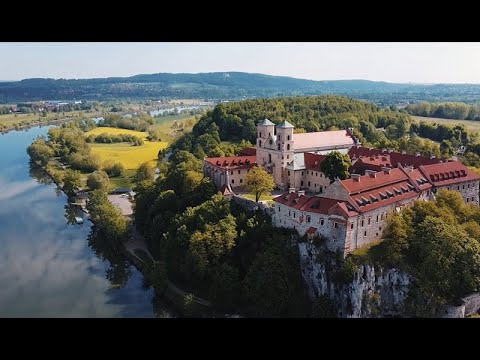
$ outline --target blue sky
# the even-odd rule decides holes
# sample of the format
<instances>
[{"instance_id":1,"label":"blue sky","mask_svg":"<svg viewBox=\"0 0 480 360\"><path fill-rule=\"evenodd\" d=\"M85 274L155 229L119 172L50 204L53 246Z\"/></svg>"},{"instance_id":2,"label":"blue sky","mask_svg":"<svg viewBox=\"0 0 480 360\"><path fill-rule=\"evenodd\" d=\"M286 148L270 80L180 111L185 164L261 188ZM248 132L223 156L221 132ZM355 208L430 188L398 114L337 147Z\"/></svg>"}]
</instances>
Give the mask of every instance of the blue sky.
<instances>
[{"instance_id":1,"label":"blue sky","mask_svg":"<svg viewBox=\"0 0 480 360\"><path fill-rule=\"evenodd\" d=\"M34 77L65 78L83 78L132 75L165 72L189 72L240 71L289 76L314 80L363 79L394 82L437 83L480 83L480 43L231 43L212 43L0 43L0 80L15 80Z\"/></svg>"}]
</instances>

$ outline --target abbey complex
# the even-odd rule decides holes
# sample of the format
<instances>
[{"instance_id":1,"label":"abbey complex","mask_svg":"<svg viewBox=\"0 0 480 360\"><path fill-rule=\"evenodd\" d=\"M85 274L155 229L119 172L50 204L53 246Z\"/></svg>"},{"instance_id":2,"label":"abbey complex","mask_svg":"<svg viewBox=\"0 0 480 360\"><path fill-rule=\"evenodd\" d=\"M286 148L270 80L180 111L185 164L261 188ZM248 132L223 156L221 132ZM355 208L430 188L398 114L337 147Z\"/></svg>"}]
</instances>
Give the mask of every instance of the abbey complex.
<instances>
[{"instance_id":1,"label":"abbey complex","mask_svg":"<svg viewBox=\"0 0 480 360\"><path fill-rule=\"evenodd\" d=\"M417 200L432 200L439 189L445 188L459 192L466 203L479 204L479 187L480 177L456 160L444 160L390 151L386 149L370 149L362 147L350 130L330 131L307 133L294 133L294 126L285 121L277 126L266 118L257 125L257 138L255 148L246 148L236 157L204 158L204 174L212 179L218 188L227 188L231 192L243 185L245 176L253 166L262 166L271 174L278 189L285 190L283 194L274 198L274 214L271 219L275 226L296 229L301 236L306 235L311 238L317 236L324 240L328 249L346 254L358 248L380 239L387 215L410 205ZM319 170L326 153L337 150L351 158L350 178L345 180L336 179L333 183Z\"/></svg>"}]
</instances>

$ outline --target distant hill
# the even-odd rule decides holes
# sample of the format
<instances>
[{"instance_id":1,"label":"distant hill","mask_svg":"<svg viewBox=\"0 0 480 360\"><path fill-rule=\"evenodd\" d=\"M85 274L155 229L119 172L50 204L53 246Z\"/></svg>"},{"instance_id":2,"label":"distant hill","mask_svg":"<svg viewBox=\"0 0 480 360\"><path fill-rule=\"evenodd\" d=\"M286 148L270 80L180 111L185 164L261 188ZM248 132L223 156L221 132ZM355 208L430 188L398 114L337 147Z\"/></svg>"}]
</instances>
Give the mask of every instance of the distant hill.
<instances>
[{"instance_id":1,"label":"distant hill","mask_svg":"<svg viewBox=\"0 0 480 360\"><path fill-rule=\"evenodd\" d=\"M84 79L62 79L34 78L17 81L0 82L0 103L42 100L69 100L73 99L98 100L117 98L192 98L215 99L237 99L257 97L289 96L294 95L340 94L373 101L379 104L394 104L406 101L427 100L430 96L435 96L444 101L471 101L480 100L480 85L450 85L446 84L428 85L403 84L362 80L342 80L316 81L280 76L238 72L215 72L194 74L182 73L177 74L165 73L136 75L129 77L119 77Z\"/></svg>"}]
</instances>

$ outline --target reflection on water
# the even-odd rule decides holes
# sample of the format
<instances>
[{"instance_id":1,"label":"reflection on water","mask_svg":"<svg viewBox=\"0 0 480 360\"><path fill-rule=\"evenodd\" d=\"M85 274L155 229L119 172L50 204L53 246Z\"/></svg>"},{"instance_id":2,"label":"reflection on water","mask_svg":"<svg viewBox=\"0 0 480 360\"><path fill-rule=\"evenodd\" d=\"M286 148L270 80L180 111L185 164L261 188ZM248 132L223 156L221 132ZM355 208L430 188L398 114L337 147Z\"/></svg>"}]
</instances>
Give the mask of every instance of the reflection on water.
<instances>
[{"instance_id":1,"label":"reflection on water","mask_svg":"<svg viewBox=\"0 0 480 360\"><path fill-rule=\"evenodd\" d=\"M68 206L66 197L62 193L56 194L56 185L41 171L29 166L26 148L37 135L46 133L48 127L19 132L14 131L0 137L0 204L0 317L154 317L153 290L144 288L142 275L92 230L90 222L85 221L83 225L78 225L73 221L77 210Z\"/></svg>"}]
</instances>

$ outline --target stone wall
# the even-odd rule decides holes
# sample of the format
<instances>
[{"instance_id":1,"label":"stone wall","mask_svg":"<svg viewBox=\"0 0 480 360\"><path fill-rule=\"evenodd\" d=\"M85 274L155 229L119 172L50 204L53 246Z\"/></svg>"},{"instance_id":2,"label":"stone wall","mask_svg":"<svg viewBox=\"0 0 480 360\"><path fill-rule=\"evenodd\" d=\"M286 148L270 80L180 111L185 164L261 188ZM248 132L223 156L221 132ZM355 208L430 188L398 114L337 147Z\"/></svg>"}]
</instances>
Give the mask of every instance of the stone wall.
<instances>
[{"instance_id":1,"label":"stone wall","mask_svg":"<svg viewBox=\"0 0 480 360\"><path fill-rule=\"evenodd\" d=\"M460 305L454 306L456 305L447 306L444 311L441 315L441 317L446 318L462 318L470 316L476 314L480 311L480 293L473 293L468 295L461 299Z\"/></svg>"},{"instance_id":2,"label":"stone wall","mask_svg":"<svg viewBox=\"0 0 480 360\"><path fill-rule=\"evenodd\" d=\"M249 212L259 210L265 213L267 216L272 217L274 214L274 208L269 206L262 203L258 203L253 200L248 199L241 197L237 195L232 195L232 201L234 201L244 209Z\"/></svg>"}]
</instances>

